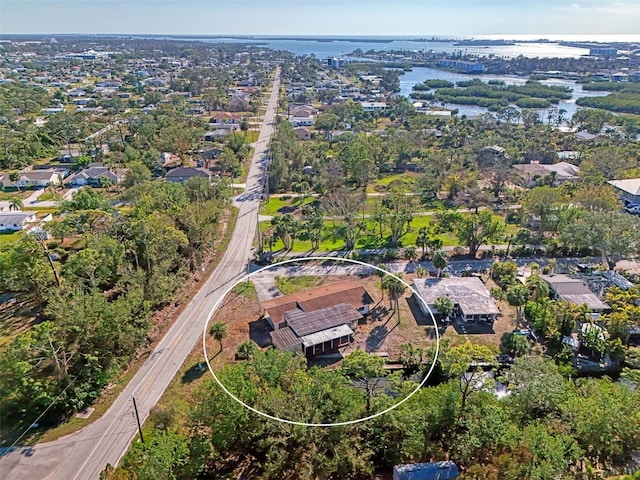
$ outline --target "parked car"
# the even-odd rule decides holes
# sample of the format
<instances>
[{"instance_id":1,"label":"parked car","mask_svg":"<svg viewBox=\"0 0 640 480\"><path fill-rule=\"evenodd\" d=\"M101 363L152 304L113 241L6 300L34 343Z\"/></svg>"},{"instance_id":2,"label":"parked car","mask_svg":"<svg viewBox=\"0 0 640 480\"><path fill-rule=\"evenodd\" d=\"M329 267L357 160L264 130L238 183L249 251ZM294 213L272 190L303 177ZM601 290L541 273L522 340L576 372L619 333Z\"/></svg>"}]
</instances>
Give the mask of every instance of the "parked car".
<instances>
[{"instance_id":1,"label":"parked car","mask_svg":"<svg viewBox=\"0 0 640 480\"><path fill-rule=\"evenodd\" d=\"M629 206L625 209L628 213L635 214L640 214L640 205L635 205L633 206Z\"/></svg>"}]
</instances>

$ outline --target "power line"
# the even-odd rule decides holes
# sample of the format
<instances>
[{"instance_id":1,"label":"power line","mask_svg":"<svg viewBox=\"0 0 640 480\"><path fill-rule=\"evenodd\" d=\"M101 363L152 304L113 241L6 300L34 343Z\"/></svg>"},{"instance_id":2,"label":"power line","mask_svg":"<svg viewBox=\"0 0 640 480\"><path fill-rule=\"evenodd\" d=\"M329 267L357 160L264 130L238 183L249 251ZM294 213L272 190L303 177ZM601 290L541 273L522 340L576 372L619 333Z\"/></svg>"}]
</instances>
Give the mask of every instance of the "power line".
<instances>
[{"instance_id":1,"label":"power line","mask_svg":"<svg viewBox=\"0 0 640 480\"><path fill-rule=\"evenodd\" d=\"M24 436L32 427L35 424L41 419L52 406L56 404L56 403L67 389L69 388L78 377L80 375L76 375L62 391L58 395L53 401L27 428L15 441L9 448L10 451Z\"/></svg>"}]
</instances>

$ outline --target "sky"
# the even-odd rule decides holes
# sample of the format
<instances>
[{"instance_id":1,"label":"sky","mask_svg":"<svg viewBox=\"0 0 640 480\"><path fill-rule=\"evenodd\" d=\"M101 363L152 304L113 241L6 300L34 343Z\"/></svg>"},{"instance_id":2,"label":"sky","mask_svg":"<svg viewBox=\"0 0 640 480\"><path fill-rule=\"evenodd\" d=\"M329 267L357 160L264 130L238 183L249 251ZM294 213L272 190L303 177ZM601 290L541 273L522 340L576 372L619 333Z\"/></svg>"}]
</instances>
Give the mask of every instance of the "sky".
<instances>
[{"instance_id":1,"label":"sky","mask_svg":"<svg viewBox=\"0 0 640 480\"><path fill-rule=\"evenodd\" d=\"M640 0L355 0L0 0L0 34L62 33L197 34L217 35L236 34L259 35L393 35L426 36L436 35L462 37L494 35L547 35L551 36L578 35L586 38L591 35L640 33Z\"/></svg>"}]
</instances>

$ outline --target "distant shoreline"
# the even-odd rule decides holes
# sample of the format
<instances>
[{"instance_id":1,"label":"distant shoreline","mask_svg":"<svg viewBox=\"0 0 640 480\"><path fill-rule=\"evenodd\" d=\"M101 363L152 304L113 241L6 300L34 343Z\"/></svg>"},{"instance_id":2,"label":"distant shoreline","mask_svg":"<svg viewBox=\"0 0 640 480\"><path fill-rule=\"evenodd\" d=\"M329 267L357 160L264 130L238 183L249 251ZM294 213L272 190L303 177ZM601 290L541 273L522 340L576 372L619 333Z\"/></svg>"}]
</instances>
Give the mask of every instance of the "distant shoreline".
<instances>
[{"instance_id":1,"label":"distant shoreline","mask_svg":"<svg viewBox=\"0 0 640 480\"><path fill-rule=\"evenodd\" d=\"M498 35L460 37L430 36L362 36L340 35L333 36L313 35L253 35L231 34L227 35L219 34L173 34L151 33L60 33L4 34L0 33L0 39L19 39L49 37L112 37L182 39L192 40L201 39L224 39L263 42L274 41L291 41L329 43L333 42L368 43L388 44L397 41L421 43L447 43L462 46L506 46L518 44L537 43L557 43L563 45L617 45L635 43L640 43L640 35L594 35L590 38L586 36L568 35L549 35L549 37L532 35L528 36L514 36L506 35L502 38Z\"/></svg>"}]
</instances>

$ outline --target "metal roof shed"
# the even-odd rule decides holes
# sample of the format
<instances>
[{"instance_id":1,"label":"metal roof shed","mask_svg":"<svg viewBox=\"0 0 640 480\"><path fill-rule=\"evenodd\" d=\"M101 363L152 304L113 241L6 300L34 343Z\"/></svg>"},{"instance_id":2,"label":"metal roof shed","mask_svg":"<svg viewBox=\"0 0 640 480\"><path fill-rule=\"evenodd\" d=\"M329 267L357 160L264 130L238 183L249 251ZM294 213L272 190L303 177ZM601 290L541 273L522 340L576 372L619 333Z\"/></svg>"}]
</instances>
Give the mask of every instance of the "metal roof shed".
<instances>
[{"instance_id":1,"label":"metal roof shed","mask_svg":"<svg viewBox=\"0 0 640 480\"><path fill-rule=\"evenodd\" d=\"M440 462L434 462L399 465L394 466L393 471L393 480L449 480L456 479L459 474L457 466L452 461L444 461Z\"/></svg>"}]
</instances>

